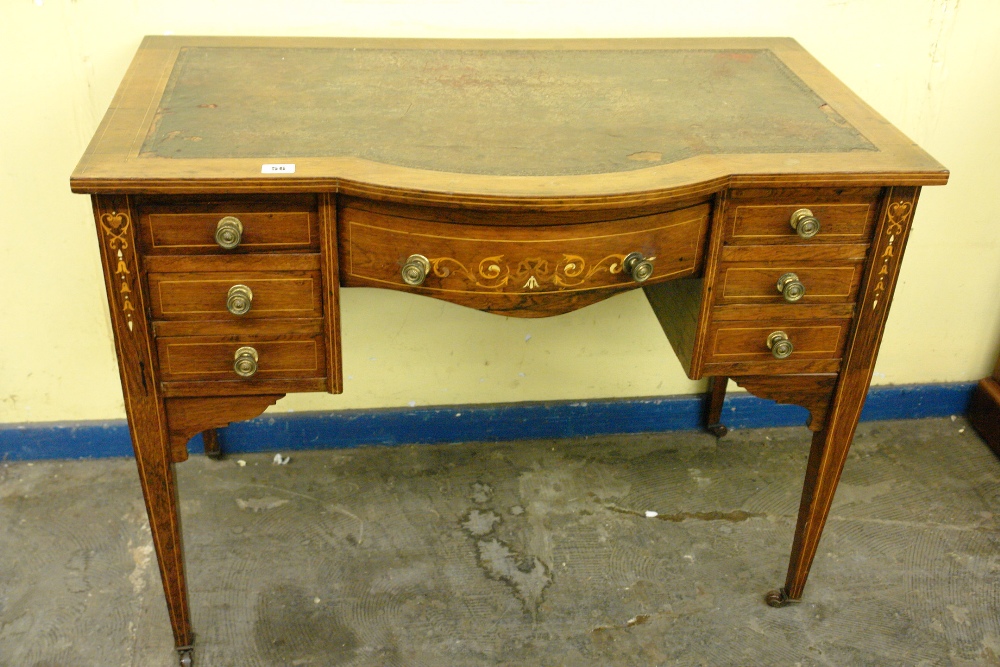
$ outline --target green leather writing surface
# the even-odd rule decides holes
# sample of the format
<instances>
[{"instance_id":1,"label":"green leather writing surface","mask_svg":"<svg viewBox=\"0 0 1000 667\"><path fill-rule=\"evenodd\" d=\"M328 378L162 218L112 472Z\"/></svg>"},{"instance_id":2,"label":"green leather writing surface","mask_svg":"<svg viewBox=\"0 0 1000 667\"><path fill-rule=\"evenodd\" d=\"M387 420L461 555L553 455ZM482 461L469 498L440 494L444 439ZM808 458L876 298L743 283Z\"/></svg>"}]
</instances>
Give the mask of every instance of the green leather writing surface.
<instances>
[{"instance_id":1,"label":"green leather writing surface","mask_svg":"<svg viewBox=\"0 0 1000 667\"><path fill-rule=\"evenodd\" d=\"M492 50L224 47L184 47L180 52L139 155L166 158L256 158L277 162L298 158L352 156L382 163L437 171L492 175L576 175L635 170L705 154L875 152L876 148L767 50Z\"/></svg>"}]
</instances>

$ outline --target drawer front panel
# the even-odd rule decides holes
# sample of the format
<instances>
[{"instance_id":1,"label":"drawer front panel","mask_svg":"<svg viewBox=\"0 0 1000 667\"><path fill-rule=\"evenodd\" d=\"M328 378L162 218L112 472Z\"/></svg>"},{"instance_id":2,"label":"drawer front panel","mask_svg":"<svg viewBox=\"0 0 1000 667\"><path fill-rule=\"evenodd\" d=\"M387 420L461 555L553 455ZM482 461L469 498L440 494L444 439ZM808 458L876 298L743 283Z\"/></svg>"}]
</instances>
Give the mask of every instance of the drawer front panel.
<instances>
[{"instance_id":1,"label":"drawer front panel","mask_svg":"<svg viewBox=\"0 0 1000 667\"><path fill-rule=\"evenodd\" d=\"M736 362L772 362L779 365L786 362L810 359L837 359L841 357L846 341L850 320L803 323L799 321L783 323L779 321L761 327L752 322L732 322L718 323L710 333L707 343L707 363ZM768 335L776 331L784 331L795 348L787 359L775 359L767 344Z\"/></svg>"},{"instance_id":2,"label":"drawer front panel","mask_svg":"<svg viewBox=\"0 0 1000 667\"><path fill-rule=\"evenodd\" d=\"M497 228L400 218L369 211L346 208L340 214L342 272L346 285L376 285L431 293L521 295L537 295L638 286L621 266L628 253L638 252L653 260L653 272L646 284L696 273L701 262L709 213L708 204L632 219L574 225ZM399 272L411 253L428 257L431 269L423 285L414 289L403 282Z\"/></svg>"},{"instance_id":3,"label":"drawer front panel","mask_svg":"<svg viewBox=\"0 0 1000 667\"><path fill-rule=\"evenodd\" d=\"M821 231L809 243L831 239L839 241L865 236L872 208L870 204L841 204L763 205L736 205L731 235L734 240L758 241L763 237L783 237L792 240L799 240L796 232L790 225L791 214L801 208L808 208L821 223Z\"/></svg>"},{"instance_id":4,"label":"drawer front panel","mask_svg":"<svg viewBox=\"0 0 1000 667\"><path fill-rule=\"evenodd\" d=\"M157 342L161 378L166 381L239 380L251 383L259 379L302 378L316 378L325 376L324 350L322 337L289 336L278 338L251 336L233 336L219 337L196 336L192 337L160 338ZM237 350L246 346L254 347L258 355L258 370L251 378L242 378L235 373L233 366Z\"/></svg>"},{"instance_id":5,"label":"drawer front panel","mask_svg":"<svg viewBox=\"0 0 1000 667\"><path fill-rule=\"evenodd\" d=\"M320 272L285 271L280 272L186 273L156 273L148 275L152 316L157 319L189 319L196 318L227 319L250 319L268 317L319 317L322 312L322 297ZM245 285L253 292L250 311L242 315L233 315L227 309L227 298L230 288L236 285Z\"/></svg>"},{"instance_id":6,"label":"drawer front panel","mask_svg":"<svg viewBox=\"0 0 1000 667\"><path fill-rule=\"evenodd\" d=\"M735 191L727 208L725 234L727 242L740 244L751 243L802 243L812 245L820 245L826 242L845 243L865 242L869 238L877 215L879 190L874 188L836 190L825 189L758 189ZM790 223L792 214L800 209L808 209L820 224L819 233L808 239L800 238Z\"/></svg>"},{"instance_id":7,"label":"drawer front panel","mask_svg":"<svg viewBox=\"0 0 1000 667\"><path fill-rule=\"evenodd\" d=\"M720 260L724 263L754 263L759 265L780 263L825 264L858 263L865 259L869 247L867 243L837 244L813 244L803 243L795 245L724 245L721 251Z\"/></svg>"},{"instance_id":8,"label":"drawer front panel","mask_svg":"<svg viewBox=\"0 0 1000 667\"><path fill-rule=\"evenodd\" d=\"M807 265L778 265L773 268L741 265L725 265L721 268L717 303L785 303L784 298L777 288L778 278L787 273L794 273L805 288L805 295L790 307L811 302L849 302L854 300L859 285L862 272L862 264L844 266L818 267Z\"/></svg>"},{"instance_id":9,"label":"drawer front panel","mask_svg":"<svg viewBox=\"0 0 1000 667\"><path fill-rule=\"evenodd\" d=\"M234 254L259 251L288 251L319 250L318 218L314 196L304 197L277 197L272 199L243 201L239 200L197 203L168 203L156 201L141 207L139 232L142 245L147 253L221 253ZM217 226L224 217L234 217L240 221L242 228L239 244L233 249L224 249L214 240Z\"/></svg>"}]
</instances>

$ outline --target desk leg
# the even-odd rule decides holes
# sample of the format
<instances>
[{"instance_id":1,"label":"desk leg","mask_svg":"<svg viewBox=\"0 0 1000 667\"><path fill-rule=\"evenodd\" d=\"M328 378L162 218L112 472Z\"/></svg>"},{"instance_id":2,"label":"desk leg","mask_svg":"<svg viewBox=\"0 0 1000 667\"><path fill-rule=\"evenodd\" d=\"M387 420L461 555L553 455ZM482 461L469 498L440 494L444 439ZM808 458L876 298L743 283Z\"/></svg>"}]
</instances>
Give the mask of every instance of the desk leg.
<instances>
[{"instance_id":1,"label":"desk leg","mask_svg":"<svg viewBox=\"0 0 1000 667\"><path fill-rule=\"evenodd\" d=\"M845 436L846 427L837 432L835 428L825 428L813 435L797 522L785 584L783 588L770 591L765 598L769 606L778 607L797 601L801 598L843 468L852 438L856 419Z\"/></svg>"},{"instance_id":2,"label":"desk leg","mask_svg":"<svg viewBox=\"0 0 1000 667\"><path fill-rule=\"evenodd\" d=\"M841 369L824 425L813 436L785 587L767 594L766 601L772 606L780 606L801 598L806 582L859 419L871 379L903 253L920 188L894 187L886 190L862 285L857 302L854 327L843 356Z\"/></svg>"},{"instance_id":3,"label":"desk leg","mask_svg":"<svg viewBox=\"0 0 1000 667\"><path fill-rule=\"evenodd\" d=\"M222 458L222 452L218 436L217 430L213 428L205 430L202 434L204 444L205 454L210 458L218 460Z\"/></svg>"},{"instance_id":4,"label":"desk leg","mask_svg":"<svg viewBox=\"0 0 1000 667\"><path fill-rule=\"evenodd\" d=\"M161 405L158 410L160 419L150 419L151 415L130 414L129 419L137 465L168 610L177 650L182 653L189 652L193 643L193 637L188 600L176 481L165 425L164 412Z\"/></svg>"},{"instance_id":5,"label":"desk leg","mask_svg":"<svg viewBox=\"0 0 1000 667\"><path fill-rule=\"evenodd\" d=\"M189 658L193 639L187 593L174 467L174 461L186 458L186 448L180 457L171 445L165 404L153 371L155 364L152 333L145 315L148 303L136 250L135 215L130 197L121 195L93 196L93 203L125 406L139 475L176 646L182 659Z\"/></svg>"},{"instance_id":6,"label":"desk leg","mask_svg":"<svg viewBox=\"0 0 1000 667\"><path fill-rule=\"evenodd\" d=\"M706 399L705 421L706 429L717 437L724 437L728 432L727 427L721 423L721 416L729 377L721 376L708 377L708 393Z\"/></svg>"}]
</instances>

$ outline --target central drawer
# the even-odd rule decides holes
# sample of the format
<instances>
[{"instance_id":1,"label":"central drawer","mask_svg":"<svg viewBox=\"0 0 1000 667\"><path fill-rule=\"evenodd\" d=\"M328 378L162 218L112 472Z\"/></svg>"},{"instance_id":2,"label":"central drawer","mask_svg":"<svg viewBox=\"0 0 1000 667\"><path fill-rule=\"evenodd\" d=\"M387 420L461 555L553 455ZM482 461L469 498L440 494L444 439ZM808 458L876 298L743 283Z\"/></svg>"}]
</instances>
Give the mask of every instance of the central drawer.
<instances>
[{"instance_id":1,"label":"central drawer","mask_svg":"<svg viewBox=\"0 0 1000 667\"><path fill-rule=\"evenodd\" d=\"M346 286L376 286L412 291L490 310L498 303L590 292L608 292L637 287L639 283L625 267L626 258L635 253L652 263L646 285L690 275L700 270L710 209L707 203L671 211L621 219L569 224L511 226L467 224L398 215L398 211L382 212L373 207L359 208L344 206L339 212L342 283ZM426 259L426 273L419 285L406 284L400 272L414 255ZM415 209L414 217L423 212Z\"/></svg>"}]
</instances>

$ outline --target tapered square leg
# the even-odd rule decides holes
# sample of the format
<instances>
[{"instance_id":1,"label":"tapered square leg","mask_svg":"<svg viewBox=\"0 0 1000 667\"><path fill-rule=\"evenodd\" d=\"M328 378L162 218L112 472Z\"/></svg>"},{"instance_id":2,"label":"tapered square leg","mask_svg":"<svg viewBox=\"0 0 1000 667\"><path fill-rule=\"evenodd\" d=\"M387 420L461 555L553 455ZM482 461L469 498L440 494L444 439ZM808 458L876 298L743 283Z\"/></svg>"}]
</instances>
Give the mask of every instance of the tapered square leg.
<instances>
[{"instance_id":1,"label":"tapered square leg","mask_svg":"<svg viewBox=\"0 0 1000 667\"><path fill-rule=\"evenodd\" d=\"M721 416L729 378L722 376L708 378L708 390L705 405L705 428L717 437L724 437L728 432L727 427L721 423Z\"/></svg>"}]
</instances>

